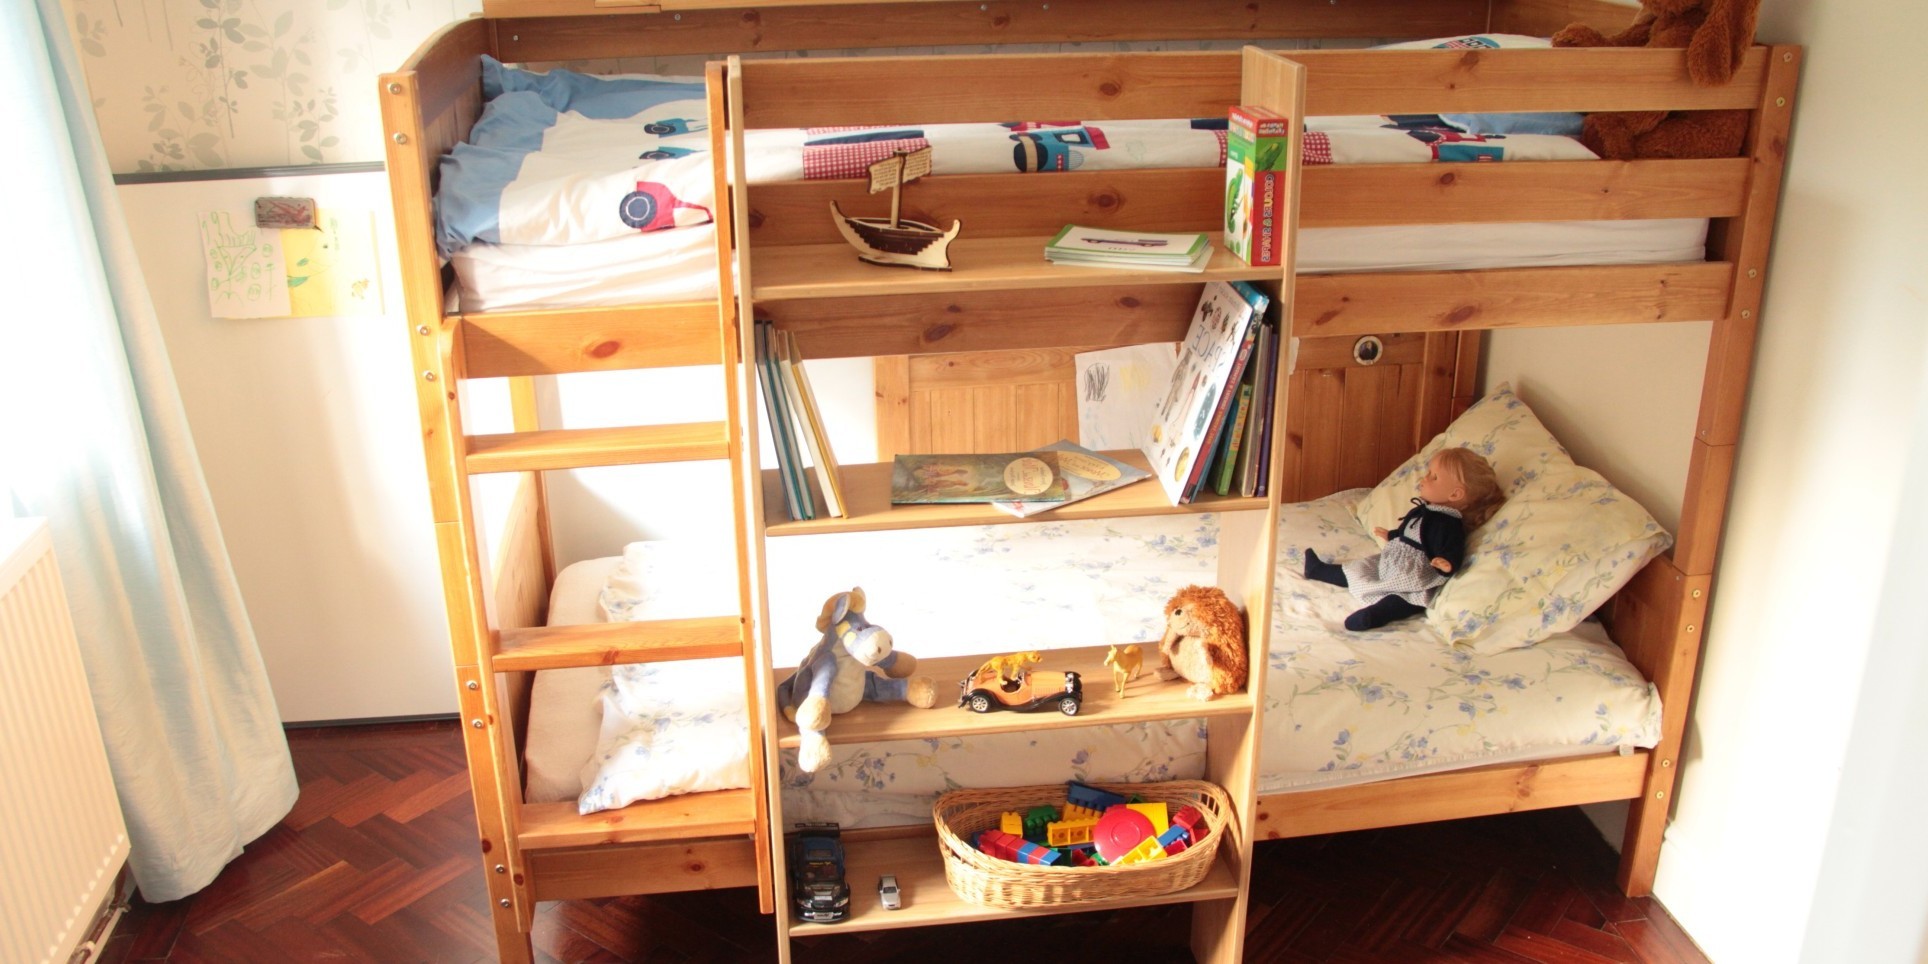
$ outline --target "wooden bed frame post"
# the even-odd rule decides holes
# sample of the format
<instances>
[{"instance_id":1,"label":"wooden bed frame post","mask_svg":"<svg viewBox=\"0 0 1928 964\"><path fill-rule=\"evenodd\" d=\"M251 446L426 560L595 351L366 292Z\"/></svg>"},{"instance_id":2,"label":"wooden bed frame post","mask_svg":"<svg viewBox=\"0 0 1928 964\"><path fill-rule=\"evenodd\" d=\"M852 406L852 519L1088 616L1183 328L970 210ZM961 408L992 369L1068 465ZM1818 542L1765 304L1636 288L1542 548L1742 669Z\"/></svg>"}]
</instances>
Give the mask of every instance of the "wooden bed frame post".
<instances>
[{"instance_id":1,"label":"wooden bed frame post","mask_svg":"<svg viewBox=\"0 0 1928 964\"><path fill-rule=\"evenodd\" d=\"M1751 167L1744 209L1709 240L1719 258L1734 265L1734 282L1724 315L1714 323L1678 536L1671 558L1656 560L1622 596L1631 601L1614 606L1616 638L1629 626L1627 653L1658 688L1664 710L1663 741L1651 751L1644 792L1631 803L1617 881L1630 897L1651 894L1684 742L1686 711L1691 704L1720 539L1722 534L1757 332L1769 251L1791 127L1791 115L1802 50L1794 46L1771 47L1766 82L1746 148Z\"/></svg>"}]
</instances>

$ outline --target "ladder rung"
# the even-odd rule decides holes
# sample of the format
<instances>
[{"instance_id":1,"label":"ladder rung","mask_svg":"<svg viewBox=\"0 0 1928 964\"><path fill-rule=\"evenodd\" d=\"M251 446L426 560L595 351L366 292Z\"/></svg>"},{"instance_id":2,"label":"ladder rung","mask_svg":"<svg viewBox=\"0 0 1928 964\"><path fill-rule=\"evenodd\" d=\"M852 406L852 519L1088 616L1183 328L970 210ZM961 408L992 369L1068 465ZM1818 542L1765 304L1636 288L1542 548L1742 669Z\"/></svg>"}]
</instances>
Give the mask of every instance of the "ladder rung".
<instances>
[{"instance_id":1,"label":"ladder rung","mask_svg":"<svg viewBox=\"0 0 1928 964\"><path fill-rule=\"evenodd\" d=\"M520 808L518 842L524 849L544 849L618 843L630 843L750 835L756 831L755 802L749 789L734 789L682 795L635 803L623 808L579 816L576 801L524 805Z\"/></svg>"},{"instance_id":2,"label":"ladder rung","mask_svg":"<svg viewBox=\"0 0 1928 964\"><path fill-rule=\"evenodd\" d=\"M685 660L743 655L743 620L735 615L727 616L587 624L510 630L501 633L501 650L492 660L496 672L520 671Z\"/></svg>"},{"instance_id":3,"label":"ladder rung","mask_svg":"<svg viewBox=\"0 0 1928 964\"><path fill-rule=\"evenodd\" d=\"M723 459L728 457L729 448L725 422L707 422L609 428L548 430L468 437L467 470L470 474Z\"/></svg>"}]
</instances>

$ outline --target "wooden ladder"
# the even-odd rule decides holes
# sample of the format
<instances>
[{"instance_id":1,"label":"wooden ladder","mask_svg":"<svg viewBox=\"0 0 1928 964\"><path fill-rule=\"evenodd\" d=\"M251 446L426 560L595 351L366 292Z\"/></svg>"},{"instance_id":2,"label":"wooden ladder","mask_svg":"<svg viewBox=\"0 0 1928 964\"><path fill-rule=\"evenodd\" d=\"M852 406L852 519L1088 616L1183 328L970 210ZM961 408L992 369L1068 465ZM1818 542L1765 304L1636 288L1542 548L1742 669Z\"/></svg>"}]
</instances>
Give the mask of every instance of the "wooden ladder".
<instances>
[{"instance_id":1,"label":"wooden ladder","mask_svg":"<svg viewBox=\"0 0 1928 964\"><path fill-rule=\"evenodd\" d=\"M492 914L503 960L529 959L533 907L541 897L529 863L545 852L589 847L660 844L659 854L682 854L677 845L751 841L762 910L771 913L774 894L761 717L756 708L764 661L754 635L748 507L748 458L740 332L732 273L733 238L726 170L721 66L712 64L708 77L709 126L716 165L716 268L719 293L714 301L635 307L464 314L444 307L439 277L404 277L423 430L465 741ZM580 817L575 803L524 804L513 708L536 670L727 657L743 658L751 787L682 795ZM736 561L738 611L698 617L570 626L521 625L545 608L555 569L544 512L541 471L710 460L728 461L733 495L730 522ZM534 379L542 374L719 365L727 415L720 421L583 429L544 429L536 413ZM491 560L483 556L471 482L477 476L522 472L535 501L526 521L540 547L539 569L506 578L517 585L490 585ZM485 377L509 380L514 432L471 436L463 432L460 383ZM400 216L419 209L398 200L398 232L405 246L431 243ZM405 152L391 151L391 177L411 179L395 165L415 160ZM435 263L419 251L404 264Z\"/></svg>"}]
</instances>

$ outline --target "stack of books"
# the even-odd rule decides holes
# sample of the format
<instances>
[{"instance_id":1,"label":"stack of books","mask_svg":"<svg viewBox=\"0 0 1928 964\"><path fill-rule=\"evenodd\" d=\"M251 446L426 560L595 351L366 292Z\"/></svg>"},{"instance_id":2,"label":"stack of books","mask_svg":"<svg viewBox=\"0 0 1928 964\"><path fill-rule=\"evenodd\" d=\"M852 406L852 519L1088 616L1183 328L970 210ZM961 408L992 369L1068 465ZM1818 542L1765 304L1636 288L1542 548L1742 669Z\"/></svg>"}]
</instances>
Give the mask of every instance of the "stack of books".
<instances>
[{"instance_id":1,"label":"stack of books","mask_svg":"<svg viewBox=\"0 0 1928 964\"><path fill-rule=\"evenodd\" d=\"M1119 267L1164 271L1203 272L1212 255L1212 247L1204 233L1160 233L1119 231L1068 225L1045 245L1045 259L1055 264Z\"/></svg>"},{"instance_id":2,"label":"stack of books","mask_svg":"<svg viewBox=\"0 0 1928 964\"><path fill-rule=\"evenodd\" d=\"M816 501L809 483L809 475L814 474L828 515L845 518L847 511L838 468L818 406L793 337L787 332L777 330L769 320L755 321L758 381L770 422L785 505L793 522L816 519ZM806 473L806 455L810 471Z\"/></svg>"},{"instance_id":3,"label":"stack of books","mask_svg":"<svg viewBox=\"0 0 1928 964\"><path fill-rule=\"evenodd\" d=\"M1246 283L1214 281L1205 285L1163 403L1151 415L1151 440L1144 453L1174 505L1193 502L1207 486L1219 494L1263 495L1278 374L1278 330L1265 319L1270 297Z\"/></svg>"},{"instance_id":4,"label":"stack of books","mask_svg":"<svg viewBox=\"0 0 1928 964\"><path fill-rule=\"evenodd\" d=\"M1150 477L1144 470L1064 439L1031 452L994 454L937 454L899 455L894 458L891 499L893 504L960 503L984 503L1020 519L1104 493Z\"/></svg>"}]
</instances>

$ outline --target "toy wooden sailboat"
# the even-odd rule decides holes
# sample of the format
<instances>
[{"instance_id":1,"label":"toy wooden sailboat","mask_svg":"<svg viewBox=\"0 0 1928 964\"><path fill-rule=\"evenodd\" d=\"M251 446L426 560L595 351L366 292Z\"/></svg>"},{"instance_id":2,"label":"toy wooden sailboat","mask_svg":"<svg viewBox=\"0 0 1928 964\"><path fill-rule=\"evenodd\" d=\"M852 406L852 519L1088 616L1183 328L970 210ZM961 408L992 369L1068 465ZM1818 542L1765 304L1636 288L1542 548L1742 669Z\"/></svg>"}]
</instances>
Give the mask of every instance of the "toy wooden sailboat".
<instances>
[{"instance_id":1,"label":"toy wooden sailboat","mask_svg":"<svg viewBox=\"0 0 1928 964\"><path fill-rule=\"evenodd\" d=\"M875 194L887 189L892 193L890 218L859 218L845 215L833 200L831 206L835 222L841 234L859 253L860 260L878 265L914 267L931 270L951 270L947 248L959 233L961 222L955 222L947 231L926 223L899 218L902 186L931 172L931 148L925 147L913 152L897 152L870 165L869 193Z\"/></svg>"}]
</instances>

